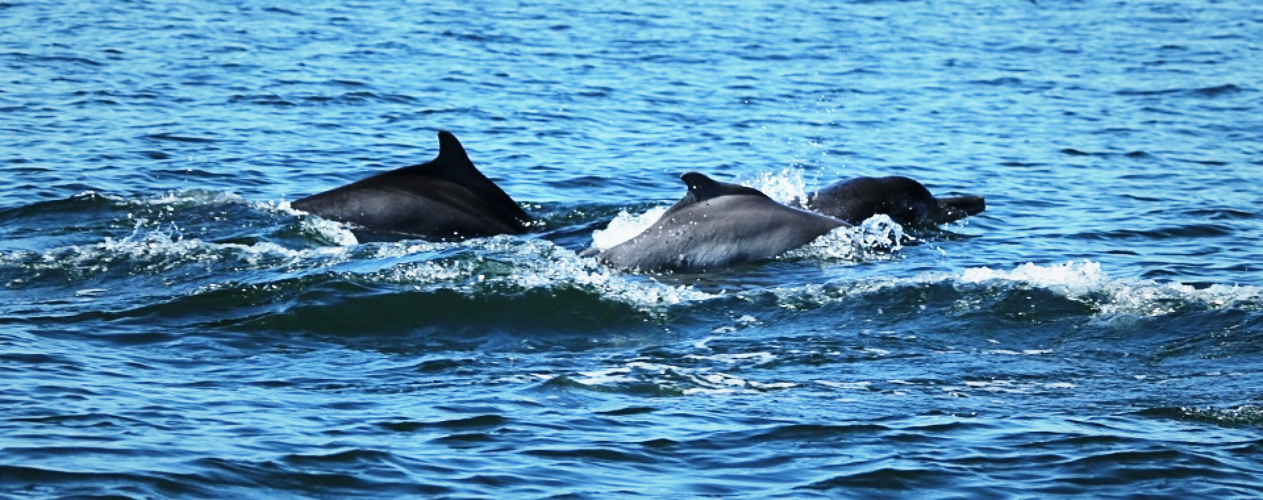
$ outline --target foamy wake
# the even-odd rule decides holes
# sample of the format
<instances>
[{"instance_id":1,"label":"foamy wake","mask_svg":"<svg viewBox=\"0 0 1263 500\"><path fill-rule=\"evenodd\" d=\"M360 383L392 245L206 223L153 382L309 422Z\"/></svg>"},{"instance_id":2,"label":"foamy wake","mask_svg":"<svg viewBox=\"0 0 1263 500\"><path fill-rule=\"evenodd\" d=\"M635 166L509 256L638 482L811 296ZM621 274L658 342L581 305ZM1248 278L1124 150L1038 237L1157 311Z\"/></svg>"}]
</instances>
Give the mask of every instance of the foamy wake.
<instances>
[{"instance_id":1,"label":"foamy wake","mask_svg":"<svg viewBox=\"0 0 1263 500\"><path fill-rule=\"evenodd\" d=\"M571 381L584 386L614 388L650 384L662 391L684 395L709 395L762 392L793 388L799 384L788 382L761 382L721 371L713 367L676 366L671 364L633 361L622 366L573 374L568 376ZM759 360L777 358L770 353L755 353ZM550 380L556 376L549 374L536 374L539 379Z\"/></svg>"},{"instance_id":2,"label":"foamy wake","mask_svg":"<svg viewBox=\"0 0 1263 500\"><path fill-rule=\"evenodd\" d=\"M1043 266L1030 263L1023 264L1009 271L993 270L987 267L967 269L959 278L959 282L974 284L1017 283L1051 290L1073 300L1089 303L1099 307L1102 314L1126 313L1156 316L1169 313L1186 304L1195 303L1212 308L1220 308L1248 302L1257 303L1263 296L1263 290L1258 287L1215 285L1200 289L1180 283L1162 283L1149 280L1110 278L1098 262L1084 261Z\"/></svg>"},{"instance_id":3,"label":"foamy wake","mask_svg":"<svg viewBox=\"0 0 1263 500\"><path fill-rule=\"evenodd\" d=\"M339 246L353 246L359 243L352 231L345 224L311 215L302 211L293 209L289 201L283 201L274 205L270 204L262 204L259 208L277 213L282 213L300 217L300 224L303 231L317 236L318 238Z\"/></svg>"},{"instance_id":4,"label":"foamy wake","mask_svg":"<svg viewBox=\"0 0 1263 500\"><path fill-rule=\"evenodd\" d=\"M592 247L598 250L603 251L618 245L631 239L653 225L667 210L670 206L658 206L640 214L633 215L626 211L620 212L609 224L606 229L598 229L593 232L593 238Z\"/></svg>"},{"instance_id":5,"label":"foamy wake","mask_svg":"<svg viewBox=\"0 0 1263 500\"><path fill-rule=\"evenodd\" d=\"M135 219L132 234L91 244L66 246L42 251L20 250L0 253L0 266L23 268L36 273L24 273L10 286L19 286L52 270L47 279L89 280L105 272L162 275L187 266L204 271L179 273L182 280L206 279L218 284L253 281L263 276L251 271L270 270L290 275L336 268L372 281L473 293L510 293L537 288L577 287L594 291L604 297L656 313L673 306L711 299L724 294L704 292L688 285L663 283L651 277L620 274L544 239L504 236L449 243L411 241L358 245L346 227L315 217L299 216L301 227L339 245L291 248L268 240L252 243L214 242L188 237L174 224ZM1089 305L1099 314L1164 315L1191 305L1213 308L1235 307L1258 308L1263 297L1263 289L1253 286L1215 285L1203 288L1176 283L1108 276L1099 262L1085 261L1043 265L1027 263L1008 270L979 267L956 273L928 273L908 278L849 280L837 276L812 283L753 289L742 293L775 295L781 303L807 306L852 299L857 295L898 287L916 287L944 283L959 287L1040 288ZM896 254L907 237L900 226L884 216L876 216L857 227L839 229L786 256L792 259L882 259ZM665 205L638 215L619 214L606 229L594 232L594 244L605 249L634 236L662 216ZM248 203L262 211L301 215L286 204L253 204L233 195L196 192L168 194L149 203L165 206L183 203Z\"/></svg>"},{"instance_id":6,"label":"foamy wake","mask_svg":"<svg viewBox=\"0 0 1263 500\"><path fill-rule=\"evenodd\" d=\"M720 295L701 291L690 285L665 284L646 277L630 277L613 271L590 258L584 258L572 251L545 240L499 236L454 243L415 242L381 246L377 257L395 258L432 252L443 252L450 257L404 263L373 274L373 279L423 288L432 287L452 289L472 294L513 292L531 289L567 288L576 287L595 291L604 297L632 305L647 313L664 313L666 308L680 304L713 298Z\"/></svg>"}]
</instances>

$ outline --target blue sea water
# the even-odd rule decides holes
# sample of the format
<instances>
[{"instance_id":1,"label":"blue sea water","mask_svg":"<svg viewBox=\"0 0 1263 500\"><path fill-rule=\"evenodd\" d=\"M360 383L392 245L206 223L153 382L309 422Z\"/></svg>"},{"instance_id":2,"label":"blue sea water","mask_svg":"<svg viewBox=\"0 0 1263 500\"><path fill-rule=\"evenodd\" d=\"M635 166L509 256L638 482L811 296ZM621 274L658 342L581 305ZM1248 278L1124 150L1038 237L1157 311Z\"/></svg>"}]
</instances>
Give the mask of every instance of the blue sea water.
<instances>
[{"instance_id":1,"label":"blue sea water","mask_svg":"<svg viewBox=\"0 0 1263 500\"><path fill-rule=\"evenodd\" d=\"M188 1L0 2L0 498L264 498L431 497L454 498L1255 498L1263 495L1263 118L1263 7L1252 0L727 2L719 0L626 3L467 1L269 3ZM691 170L756 187L783 201L831 182L861 175L906 175L936 192L986 195L988 211L936 230L899 229L878 218L777 259L701 275L629 276L604 268L577 252L631 235L686 191L678 175ZM480 169L541 220L532 234L449 242L360 243L346 227L289 209L289 201L379 172L432 159L439 129L457 134Z\"/></svg>"}]
</instances>

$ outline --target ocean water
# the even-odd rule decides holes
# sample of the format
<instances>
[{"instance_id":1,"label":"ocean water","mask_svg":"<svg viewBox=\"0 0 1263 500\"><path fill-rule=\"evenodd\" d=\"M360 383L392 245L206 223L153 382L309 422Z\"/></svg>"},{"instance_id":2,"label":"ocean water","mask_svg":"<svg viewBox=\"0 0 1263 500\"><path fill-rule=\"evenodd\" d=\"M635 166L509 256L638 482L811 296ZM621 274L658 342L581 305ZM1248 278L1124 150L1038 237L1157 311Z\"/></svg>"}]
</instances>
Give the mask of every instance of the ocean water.
<instances>
[{"instance_id":1,"label":"ocean water","mask_svg":"<svg viewBox=\"0 0 1263 500\"><path fill-rule=\"evenodd\" d=\"M0 8L0 498L1256 498L1263 495L1263 111L1263 6L1252 0L727 2L719 0L627 3L460 1L393 2L15 1ZM986 195L987 212L934 230L903 229L879 217L779 258L700 275L621 275L577 254L633 235L686 191L678 176L690 170L757 187L780 200L859 175L906 175L936 192ZM292 200L386 170L433 159L438 129L456 133L479 168L540 220L533 233L454 242L360 243L346 227L288 208Z\"/></svg>"}]
</instances>

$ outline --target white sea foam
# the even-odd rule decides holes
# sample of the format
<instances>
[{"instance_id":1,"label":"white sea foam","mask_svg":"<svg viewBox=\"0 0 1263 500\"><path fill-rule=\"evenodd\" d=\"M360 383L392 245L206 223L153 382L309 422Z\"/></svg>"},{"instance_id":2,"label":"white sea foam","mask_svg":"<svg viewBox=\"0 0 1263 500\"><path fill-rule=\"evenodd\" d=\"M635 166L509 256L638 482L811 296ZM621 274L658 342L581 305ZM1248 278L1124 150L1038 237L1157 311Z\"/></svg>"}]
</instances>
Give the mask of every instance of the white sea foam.
<instances>
[{"instance_id":1,"label":"white sea foam","mask_svg":"<svg viewBox=\"0 0 1263 500\"><path fill-rule=\"evenodd\" d=\"M1043 266L1030 263L1023 264L1009 271L995 270L986 267L966 269L959 278L961 283L979 284L1012 282L1047 289L1073 300L1085 302L1098 306L1103 314L1123 313L1156 316L1170 313L1185 303L1198 303L1207 307L1216 308L1247 302L1256 302L1263 298L1263 289L1252 286L1235 286L1215 285L1201 289L1178 283L1161 283L1150 280L1119 278L1110 278L1098 262L1084 261Z\"/></svg>"},{"instance_id":2,"label":"white sea foam","mask_svg":"<svg viewBox=\"0 0 1263 500\"><path fill-rule=\"evenodd\" d=\"M1084 295L1100 289L1110 281L1098 263L1089 261L1079 263L1071 262L1056 265L1044 266L1028 263L1018 266L1010 271L993 270L987 267L971 268L964 271L959 280L964 283L978 283L995 280L1022 282L1045 288L1054 288L1071 295Z\"/></svg>"},{"instance_id":3,"label":"white sea foam","mask_svg":"<svg viewBox=\"0 0 1263 500\"><path fill-rule=\"evenodd\" d=\"M631 239L653 225L667 210L670 206L658 206L640 214L634 215L624 211L620 212L609 224L606 229L594 230L592 247L602 251L609 249Z\"/></svg>"},{"instance_id":4,"label":"white sea foam","mask_svg":"<svg viewBox=\"0 0 1263 500\"><path fill-rule=\"evenodd\" d=\"M82 276L104 273L117 268L124 268L130 272L159 273L187 264L216 264L225 266L225 270L259 269L317 262L324 264L346 262L354 257L346 249L325 247L295 250L270 242L248 244L207 242L196 238L185 238L178 227L170 225L155 228L146 226L147 221L139 220L130 235L120 238L107 237L99 243L55 248L40 252L16 252L0 256L0 262L43 270L63 270Z\"/></svg>"},{"instance_id":5,"label":"white sea foam","mask_svg":"<svg viewBox=\"0 0 1263 500\"><path fill-rule=\"evenodd\" d=\"M755 352L751 353L726 354L700 355L690 354L685 356L686 359L705 361L716 361L729 364L741 362L752 361L761 364L768 363L775 360L778 357L768 352Z\"/></svg>"},{"instance_id":6,"label":"white sea foam","mask_svg":"<svg viewBox=\"0 0 1263 500\"><path fill-rule=\"evenodd\" d=\"M1029 263L1020 265L1010 270L997 270L986 267L971 268L958 272L929 272L906 278L888 277L858 280L837 280L827 283L806 283L745 292L749 294L773 294L782 307L789 309L810 308L841 301L854 300L859 296L900 288L917 288L933 285L947 284L959 288L966 294L958 303L962 309L974 309L985 296L977 293L978 287L1000 290L1025 288L1046 290L1070 300L1088 304L1100 315L1120 314L1154 316L1167 314L1188 306L1212 308L1239 307L1258 308L1263 300L1263 287L1218 285L1202 288L1176 283L1163 283L1142 279L1109 277L1098 262L1083 261L1043 265ZM820 256L828 254L806 252L806 256Z\"/></svg>"},{"instance_id":7,"label":"white sea foam","mask_svg":"<svg viewBox=\"0 0 1263 500\"><path fill-rule=\"evenodd\" d=\"M208 205L233 204L245 204L250 203L239 195L230 192L195 189L171 191L158 196L144 199L137 202L147 205L174 205L185 204Z\"/></svg>"},{"instance_id":8,"label":"white sea foam","mask_svg":"<svg viewBox=\"0 0 1263 500\"><path fill-rule=\"evenodd\" d=\"M883 214L878 214L866 220L858 226L838 228L822 236L805 246L786 253L782 258L793 259L802 259L809 258L839 260L871 260L890 259L903 248L902 243L911 238L904 234L902 226Z\"/></svg>"},{"instance_id":9,"label":"white sea foam","mask_svg":"<svg viewBox=\"0 0 1263 500\"><path fill-rule=\"evenodd\" d=\"M462 290L472 293L491 290L517 290L574 287L593 289L605 297L630 304L646 312L662 312L665 308L683 303L714 298L720 295L698 290L692 286L667 284L645 277L629 277L615 272L591 259L579 257L576 253L546 240L500 236L453 243L410 242L383 246L378 257L396 257L440 250L451 253L454 258L404 264L375 274L376 278L384 281Z\"/></svg>"},{"instance_id":10,"label":"white sea foam","mask_svg":"<svg viewBox=\"0 0 1263 500\"><path fill-rule=\"evenodd\" d=\"M359 243L358 239L346 224L316 216L293 208L288 200L273 204L260 204L256 207L266 211L271 211L301 217L301 226L304 231L317 235L323 239L339 246L353 246Z\"/></svg>"},{"instance_id":11,"label":"white sea foam","mask_svg":"<svg viewBox=\"0 0 1263 500\"><path fill-rule=\"evenodd\" d=\"M774 172L764 172L752 180L740 184L759 190L774 200L784 204L790 204L796 199L805 199L807 194L805 181L801 169L787 168Z\"/></svg>"},{"instance_id":12,"label":"white sea foam","mask_svg":"<svg viewBox=\"0 0 1263 500\"><path fill-rule=\"evenodd\" d=\"M633 361L623 366L609 369L582 372L571 378L575 382L583 385L604 387L648 383L666 390L678 391L685 395L714 395L738 393L750 393L793 388L799 384L787 382L760 382L705 368L696 368L676 366L668 364Z\"/></svg>"},{"instance_id":13,"label":"white sea foam","mask_svg":"<svg viewBox=\"0 0 1263 500\"><path fill-rule=\"evenodd\" d=\"M340 245L331 247L291 248L267 241L248 244L210 242L185 236L174 223L159 224L142 217L133 219L133 233L94 244L68 246L42 251L14 251L0 254L0 264L40 269L59 269L81 278L121 268L129 272L158 273L188 264L213 264L218 272L269 269L293 270L326 268L356 261L355 272L370 280L487 293L544 288L578 287L596 291L603 297L660 315L668 307L720 297L724 292L710 293L685 285L618 273L544 239L503 236L450 243L412 241L358 246L346 226L295 211L286 203L250 203L233 194L183 190L162 195L144 202L165 207L181 203L243 203L262 211L298 215L304 228ZM1086 261L1039 265L1030 263L1006 270L978 267L956 272L928 273L908 278L891 278L799 284L778 288L758 288L736 294L774 294L785 308L808 307L894 287L916 287L947 282L956 286L1001 288L1024 287L1040 288L1091 305L1098 314L1163 315L1195 303L1214 308L1239 306L1258 307L1263 294L1259 287L1216 285L1205 288L1139 279L1109 277L1099 262ZM900 226L884 216L876 216L857 227L835 231L788 257L822 259L883 259L896 254L907 237ZM619 214L606 230L597 231L593 241L604 248L637 234L658 219L667 207L662 206L639 215ZM721 335L735 331L738 325L711 333ZM978 302L978 294L968 292L965 301Z\"/></svg>"}]
</instances>

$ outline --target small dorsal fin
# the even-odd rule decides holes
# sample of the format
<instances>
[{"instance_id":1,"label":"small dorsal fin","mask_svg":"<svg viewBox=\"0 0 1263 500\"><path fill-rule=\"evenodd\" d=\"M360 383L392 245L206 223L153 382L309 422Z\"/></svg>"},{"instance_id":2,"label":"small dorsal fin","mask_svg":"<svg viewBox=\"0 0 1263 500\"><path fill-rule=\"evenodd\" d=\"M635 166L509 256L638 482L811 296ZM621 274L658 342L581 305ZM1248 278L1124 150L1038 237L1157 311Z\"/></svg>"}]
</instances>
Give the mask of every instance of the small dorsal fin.
<instances>
[{"instance_id":1,"label":"small dorsal fin","mask_svg":"<svg viewBox=\"0 0 1263 500\"><path fill-rule=\"evenodd\" d=\"M469 158L464 148L454 135L446 131L440 131L438 134L440 149L438 157L427 163L411 167L416 172L446 179L466 187L488 202L489 204L507 212L507 214L523 223L533 220L531 216L524 211L501 189L477 169Z\"/></svg>"},{"instance_id":2,"label":"small dorsal fin","mask_svg":"<svg viewBox=\"0 0 1263 500\"><path fill-rule=\"evenodd\" d=\"M701 173L689 172L682 175L681 179L688 186L689 192L678 201L664 213L664 217L691 205L725 195L751 195L768 198L765 194L756 189L734 184L718 182Z\"/></svg>"},{"instance_id":3,"label":"small dorsal fin","mask_svg":"<svg viewBox=\"0 0 1263 500\"><path fill-rule=\"evenodd\" d=\"M703 174L696 172L689 172L681 176L681 180L685 182L688 187L690 194L694 196L694 201L703 201L725 195L753 195L767 197L764 193L756 189L734 184L720 182L712 179Z\"/></svg>"},{"instance_id":4,"label":"small dorsal fin","mask_svg":"<svg viewBox=\"0 0 1263 500\"><path fill-rule=\"evenodd\" d=\"M457 161L466 163L472 167L472 162L469 158L462 144L458 141L454 135L447 131L438 131L438 137L440 150L436 162L450 161L457 162Z\"/></svg>"}]
</instances>

